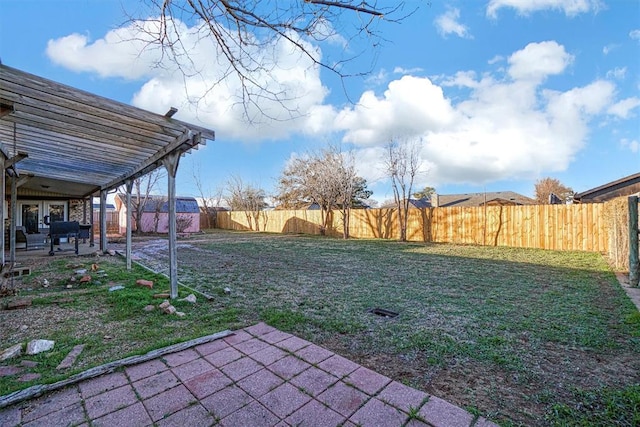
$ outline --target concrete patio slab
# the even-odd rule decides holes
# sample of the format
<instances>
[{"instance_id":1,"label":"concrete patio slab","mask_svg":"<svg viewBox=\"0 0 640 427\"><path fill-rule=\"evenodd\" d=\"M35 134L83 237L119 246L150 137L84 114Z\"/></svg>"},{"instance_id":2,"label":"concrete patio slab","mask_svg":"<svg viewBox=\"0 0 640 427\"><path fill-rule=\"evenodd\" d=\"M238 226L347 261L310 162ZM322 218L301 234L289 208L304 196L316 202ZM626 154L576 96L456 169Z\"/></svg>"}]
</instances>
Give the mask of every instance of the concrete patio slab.
<instances>
[{"instance_id":1,"label":"concrete patio slab","mask_svg":"<svg viewBox=\"0 0 640 427\"><path fill-rule=\"evenodd\" d=\"M494 423L482 417L476 417L458 406L404 385L307 341L280 331L262 322L239 331L235 335L183 350L89 380L85 380L57 391L0 410L0 423L3 427L56 425L93 426L172 426L209 425L258 427L263 426L337 426L352 427L359 426L496 427Z\"/></svg>"}]
</instances>

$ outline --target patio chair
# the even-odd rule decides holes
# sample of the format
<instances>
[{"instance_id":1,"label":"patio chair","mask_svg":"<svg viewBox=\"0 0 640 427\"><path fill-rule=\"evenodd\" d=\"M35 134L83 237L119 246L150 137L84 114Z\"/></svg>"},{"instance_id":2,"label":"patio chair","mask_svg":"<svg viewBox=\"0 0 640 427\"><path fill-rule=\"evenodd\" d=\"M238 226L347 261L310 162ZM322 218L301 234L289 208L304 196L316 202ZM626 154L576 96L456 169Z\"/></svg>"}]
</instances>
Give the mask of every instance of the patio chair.
<instances>
[{"instance_id":1,"label":"patio chair","mask_svg":"<svg viewBox=\"0 0 640 427\"><path fill-rule=\"evenodd\" d=\"M25 227L21 226L16 226L16 243L25 243L25 250L27 251L33 249L44 249L46 242L46 234L42 233L35 233L31 234L27 233Z\"/></svg>"}]
</instances>

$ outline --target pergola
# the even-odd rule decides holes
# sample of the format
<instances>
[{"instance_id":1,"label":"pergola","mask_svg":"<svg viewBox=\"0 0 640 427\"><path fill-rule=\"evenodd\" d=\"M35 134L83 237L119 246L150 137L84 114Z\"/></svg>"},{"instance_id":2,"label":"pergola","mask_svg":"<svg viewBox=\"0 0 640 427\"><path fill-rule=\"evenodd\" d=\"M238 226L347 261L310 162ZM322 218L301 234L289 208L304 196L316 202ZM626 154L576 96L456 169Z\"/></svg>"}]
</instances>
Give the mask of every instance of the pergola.
<instances>
[{"instance_id":1,"label":"pergola","mask_svg":"<svg viewBox=\"0 0 640 427\"><path fill-rule=\"evenodd\" d=\"M0 64L0 166L5 171L0 178L3 200L6 200L7 186L6 177L9 177L11 199L10 250L13 261L15 253L15 221L17 213L17 197L20 192L70 199L83 199L100 196L100 249L107 252L106 225L106 197L108 192L125 184L127 197L127 268L131 268L131 196L133 181L161 166L166 168L168 177L170 275L172 299L177 296L177 260L176 237L175 181L180 156L216 137L211 130L170 118L177 111L172 108L165 116L156 114L64 85ZM1 265L5 266L5 226L0 228L0 247ZM0 208L0 225L4 225L4 210Z\"/></svg>"}]
</instances>

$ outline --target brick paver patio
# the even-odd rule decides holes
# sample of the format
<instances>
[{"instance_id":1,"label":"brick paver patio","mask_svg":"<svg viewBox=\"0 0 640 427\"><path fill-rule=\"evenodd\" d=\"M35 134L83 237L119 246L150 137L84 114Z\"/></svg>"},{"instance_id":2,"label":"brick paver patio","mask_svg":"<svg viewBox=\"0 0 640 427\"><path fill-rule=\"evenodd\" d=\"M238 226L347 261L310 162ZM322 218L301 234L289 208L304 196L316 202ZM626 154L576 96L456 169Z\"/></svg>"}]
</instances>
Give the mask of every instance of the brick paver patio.
<instances>
[{"instance_id":1,"label":"brick paver patio","mask_svg":"<svg viewBox=\"0 0 640 427\"><path fill-rule=\"evenodd\" d=\"M0 410L0 426L153 426L208 426L212 425L257 427L266 426L376 426L489 427L497 425L481 417L477 418L463 409L438 398L401 384L309 342L261 323L236 332L234 335L126 368L121 372L116 372L81 382L73 386Z\"/></svg>"}]
</instances>

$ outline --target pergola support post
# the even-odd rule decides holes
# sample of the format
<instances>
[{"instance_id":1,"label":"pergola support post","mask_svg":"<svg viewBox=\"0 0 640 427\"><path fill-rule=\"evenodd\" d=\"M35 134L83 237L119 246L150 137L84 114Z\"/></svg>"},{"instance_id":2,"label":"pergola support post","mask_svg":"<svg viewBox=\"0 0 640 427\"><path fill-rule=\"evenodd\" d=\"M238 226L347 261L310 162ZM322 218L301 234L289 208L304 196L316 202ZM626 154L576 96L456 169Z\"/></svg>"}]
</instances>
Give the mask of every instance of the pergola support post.
<instances>
[{"instance_id":1,"label":"pergola support post","mask_svg":"<svg viewBox=\"0 0 640 427\"><path fill-rule=\"evenodd\" d=\"M107 247L107 231L106 210L106 206L107 190L101 190L100 193L100 249L103 253L107 253L108 248Z\"/></svg>"},{"instance_id":2,"label":"pergola support post","mask_svg":"<svg viewBox=\"0 0 640 427\"><path fill-rule=\"evenodd\" d=\"M94 247L95 243L94 230L95 230L94 215L94 211L93 202L94 198L93 195L89 197L90 213L91 211L90 217L91 231L90 235L89 240L90 247Z\"/></svg>"},{"instance_id":3,"label":"pergola support post","mask_svg":"<svg viewBox=\"0 0 640 427\"><path fill-rule=\"evenodd\" d=\"M11 177L11 204L10 227L10 261L12 265L15 263L16 251L16 230L17 204L17 186L18 176L15 175Z\"/></svg>"},{"instance_id":4,"label":"pergola support post","mask_svg":"<svg viewBox=\"0 0 640 427\"><path fill-rule=\"evenodd\" d=\"M168 224L169 234L168 238L170 265L169 273L170 283L170 296L172 300L178 297L177 262L177 242L176 219L176 208L175 179L177 172L180 157L180 153L171 153L162 159L162 163L167 170L168 182L168 209L169 213Z\"/></svg>"},{"instance_id":5,"label":"pergola support post","mask_svg":"<svg viewBox=\"0 0 640 427\"><path fill-rule=\"evenodd\" d=\"M126 266L127 270L131 270L132 252L132 208L131 197L133 185L133 180L129 179L130 180L125 181L126 193Z\"/></svg>"},{"instance_id":6,"label":"pergola support post","mask_svg":"<svg viewBox=\"0 0 640 427\"><path fill-rule=\"evenodd\" d=\"M638 215L638 196L630 196L628 199L629 225L629 285L632 287L638 287L640 274L639 252L639 238Z\"/></svg>"},{"instance_id":7,"label":"pergola support post","mask_svg":"<svg viewBox=\"0 0 640 427\"><path fill-rule=\"evenodd\" d=\"M0 167L1 171L0 182L0 186L2 197L2 205L0 211L0 228L1 226L0 235L0 263L0 271L4 270L5 262L5 234L6 230L5 225L4 206L6 198L5 189L6 170L5 169L5 157L4 153L0 152Z\"/></svg>"}]
</instances>

